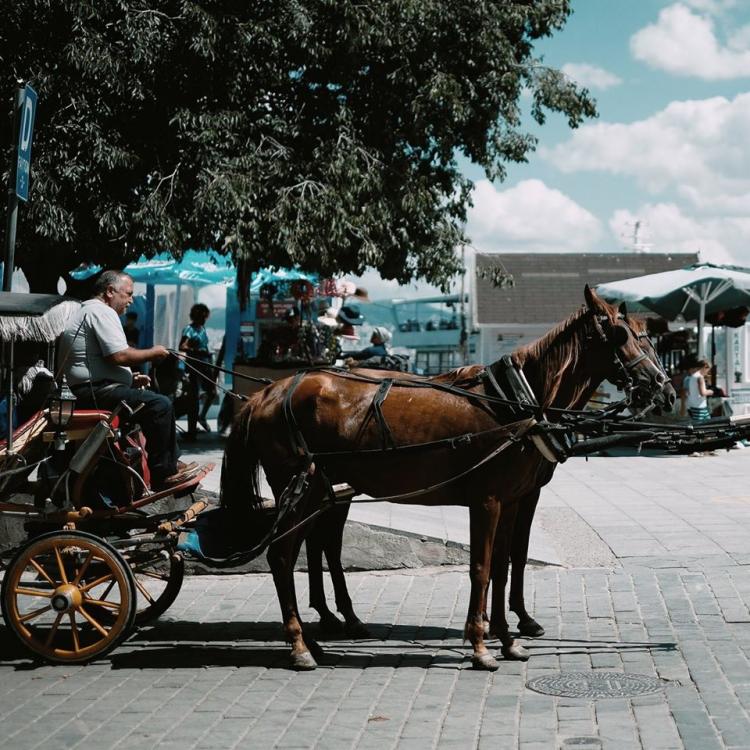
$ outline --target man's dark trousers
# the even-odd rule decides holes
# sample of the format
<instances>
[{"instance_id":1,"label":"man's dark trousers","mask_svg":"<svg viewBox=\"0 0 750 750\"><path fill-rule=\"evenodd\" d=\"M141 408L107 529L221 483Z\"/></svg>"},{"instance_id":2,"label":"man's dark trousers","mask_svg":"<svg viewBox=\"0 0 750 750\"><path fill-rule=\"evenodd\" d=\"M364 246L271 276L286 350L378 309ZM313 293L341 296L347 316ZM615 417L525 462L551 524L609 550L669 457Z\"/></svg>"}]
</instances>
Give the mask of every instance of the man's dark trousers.
<instances>
[{"instance_id":1,"label":"man's dark trousers","mask_svg":"<svg viewBox=\"0 0 750 750\"><path fill-rule=\"evenodd\" d=\"M132 388L124 385L115 386L102 384L93 385L83 384L73 389L76 399L76 408L113 410L123 400L133 409L143 404L142 408L133 416L133 422L140 424L145 437L152 486L157 487L177 471L177 460L179 456L177 445L175 421L172 402L168 397L148 390Z\"/></svg>"}]
</instances>

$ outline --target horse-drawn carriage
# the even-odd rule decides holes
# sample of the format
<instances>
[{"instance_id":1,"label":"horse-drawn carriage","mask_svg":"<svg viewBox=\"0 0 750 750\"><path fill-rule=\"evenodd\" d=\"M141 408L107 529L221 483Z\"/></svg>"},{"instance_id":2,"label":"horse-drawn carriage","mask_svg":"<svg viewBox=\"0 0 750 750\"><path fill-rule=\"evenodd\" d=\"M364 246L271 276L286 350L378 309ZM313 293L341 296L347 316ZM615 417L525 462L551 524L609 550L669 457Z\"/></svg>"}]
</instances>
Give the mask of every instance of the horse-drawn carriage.
<instances>
[{"instance_id":1,"label":"horse-drawn carriage","mask_svg":"<svg viewBox=\"0 0 750 750\"><path fill-rule=\"evenodd\" d=\"M167 508L154 511L170 497L192 495L212 466L187 466L178 483L160 492L151 489L144 443L135 414L123 403L113 411L75 409L75 396L55 376L55 341L79 303L53 295L19 294L0 292L0 341L3 348L3 414L7 420L5 439L0 442L0 513L6 521L3 553L2 612L8 627L33 654L58 662L83 662L106 653L125 639L135 624L143 624L165 611L179 593L183 576L183 559L175 549L176 529L208 504L198 499L182 512ZM15 537L16 545L7 549L8 533Z\"/></svg>"},{"instance_id":2,"label":"horse-drawn carriage","mask_svg":"<svg viewBox=\"0 0 750 750\"><path fill-rule=\"evenodd\" d=\"M533 636L544 632L523 605L523 576L529 533L541 486L551 479L555 462L617 444L653 446L670 453L725 446L750 434L750 424L711 423L701 430L640 423L617 415L627 405L636 415L657 403L670 407L675 394L642 327L586 289L587 305L533 344L488 367L472 366L430 379L382 371L345 371L328 367L296 374L253 395L235 425L224 457L221 509L207 514L205 500L196 500L183 511L157 512L155 502L176 494L191 494L212 466L189 468L182 483L162 492L151 491L136 413L76 410L72 394L47 374L47 390L36 383L45 367L28 368L42 354L49 371L53 366L53 345L75 303L56 296L0 294L0 340L2 344L9 437L0 446L0 515L24 518L24 540L1 555L5 565L1 597L7 627L36 655L57 662L83 662L106 653L125 639L133 627L163 613L179 592L183 573L181 550L197 554L210 564L229 567L267 550L295 669L315 667L299 616L292 572L303 537L315 540L313 555L308 544L311 604L329 624L336 619L327 609L322 587L320 557L324 550L333 576L337 607L353 631L358 625L339 564L343 526L353 491L381 500L466 506L471 518L471 594L465 632L473 647L472 665L483 670L498 668L484 642L486 628L500 639L505 658L525 659L528 655L508 631L505 595L509 560L513 561L509 608L518 615L521 634ZM623 388L623 404L595 414L580 410L604 377ZM270 505L258 493L257 471L262 467L276 498ZM204 543L221 536L220 555L213 555ZM23 400L15 407L16 391L23 391ZM348 484L344 497L336 489ZM15 414L24 415L14 428Z\"/></svg>"}]
</instances>

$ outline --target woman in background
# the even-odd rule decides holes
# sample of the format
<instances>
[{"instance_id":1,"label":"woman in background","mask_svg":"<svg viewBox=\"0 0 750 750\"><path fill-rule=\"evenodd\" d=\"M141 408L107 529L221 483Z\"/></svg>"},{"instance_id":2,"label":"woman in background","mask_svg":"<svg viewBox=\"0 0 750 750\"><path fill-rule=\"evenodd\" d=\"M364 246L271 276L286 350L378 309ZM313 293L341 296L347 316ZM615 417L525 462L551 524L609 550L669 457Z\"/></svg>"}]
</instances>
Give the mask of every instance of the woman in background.
<instances>
[{"instance_id":1,"label":"woman in background","mask_svg":"<svg viewBox=\"0 0 750 750\"><path fill-rule=\"evenodd\" d=\"M184 437L188 440L194 440L197 435L197 423L207 432L211 432L207 420L207 414L212 404L216 394L215 376L205 324L210 315L209 307L202 303L196 303L190 310L190 322L183 330L179 346L179 350L192 358L186 361L186 368L189 378L188 431ZM204 400L199 412L200 394L201 388L204 393Z\"/></svg>"}]
</instances>

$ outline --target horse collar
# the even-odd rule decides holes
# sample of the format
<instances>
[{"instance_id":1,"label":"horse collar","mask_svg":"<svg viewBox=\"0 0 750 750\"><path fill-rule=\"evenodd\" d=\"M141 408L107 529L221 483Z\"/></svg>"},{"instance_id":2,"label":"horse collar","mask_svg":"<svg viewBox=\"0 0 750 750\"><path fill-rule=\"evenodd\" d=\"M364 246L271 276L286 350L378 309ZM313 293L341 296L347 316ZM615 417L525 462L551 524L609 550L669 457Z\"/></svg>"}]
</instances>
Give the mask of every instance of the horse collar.
<instances>
[{"instance_id":1,"label":"horse collar","mask_svg":"<svg viewBox=\"0 0 750 750\"><path fill-rule=\"evenodd\" d=\"M499 362L499 366L495 372L491 366L486 368L484 374L486 379L501 399L512 402L508 405L512 413L521 412L528 412L530 407L538 409L539 403L523 372L514 362L510 355L504 355Z\"/></svg>"}]
</instances>

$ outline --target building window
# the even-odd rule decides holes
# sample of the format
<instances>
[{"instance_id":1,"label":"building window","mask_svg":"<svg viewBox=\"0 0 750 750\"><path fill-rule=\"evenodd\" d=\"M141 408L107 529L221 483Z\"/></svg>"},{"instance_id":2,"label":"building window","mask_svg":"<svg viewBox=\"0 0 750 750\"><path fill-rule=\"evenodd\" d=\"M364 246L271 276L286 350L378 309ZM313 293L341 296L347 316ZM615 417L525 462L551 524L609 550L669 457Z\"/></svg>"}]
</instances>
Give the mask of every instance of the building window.
<instances>
[{"instance_id":1,"label":"building window","mask_svg":"<svg viewBox=\"0 0 750 750\"><path fill-rule=\"evenodd\" d=\"M444 350L442 351L417 351L415 361L415 365L419 373L426 375L435 375L447 372L451 370L456 369L459 365L460 352L453 350Z\"/></svg>"}]
</instances>

